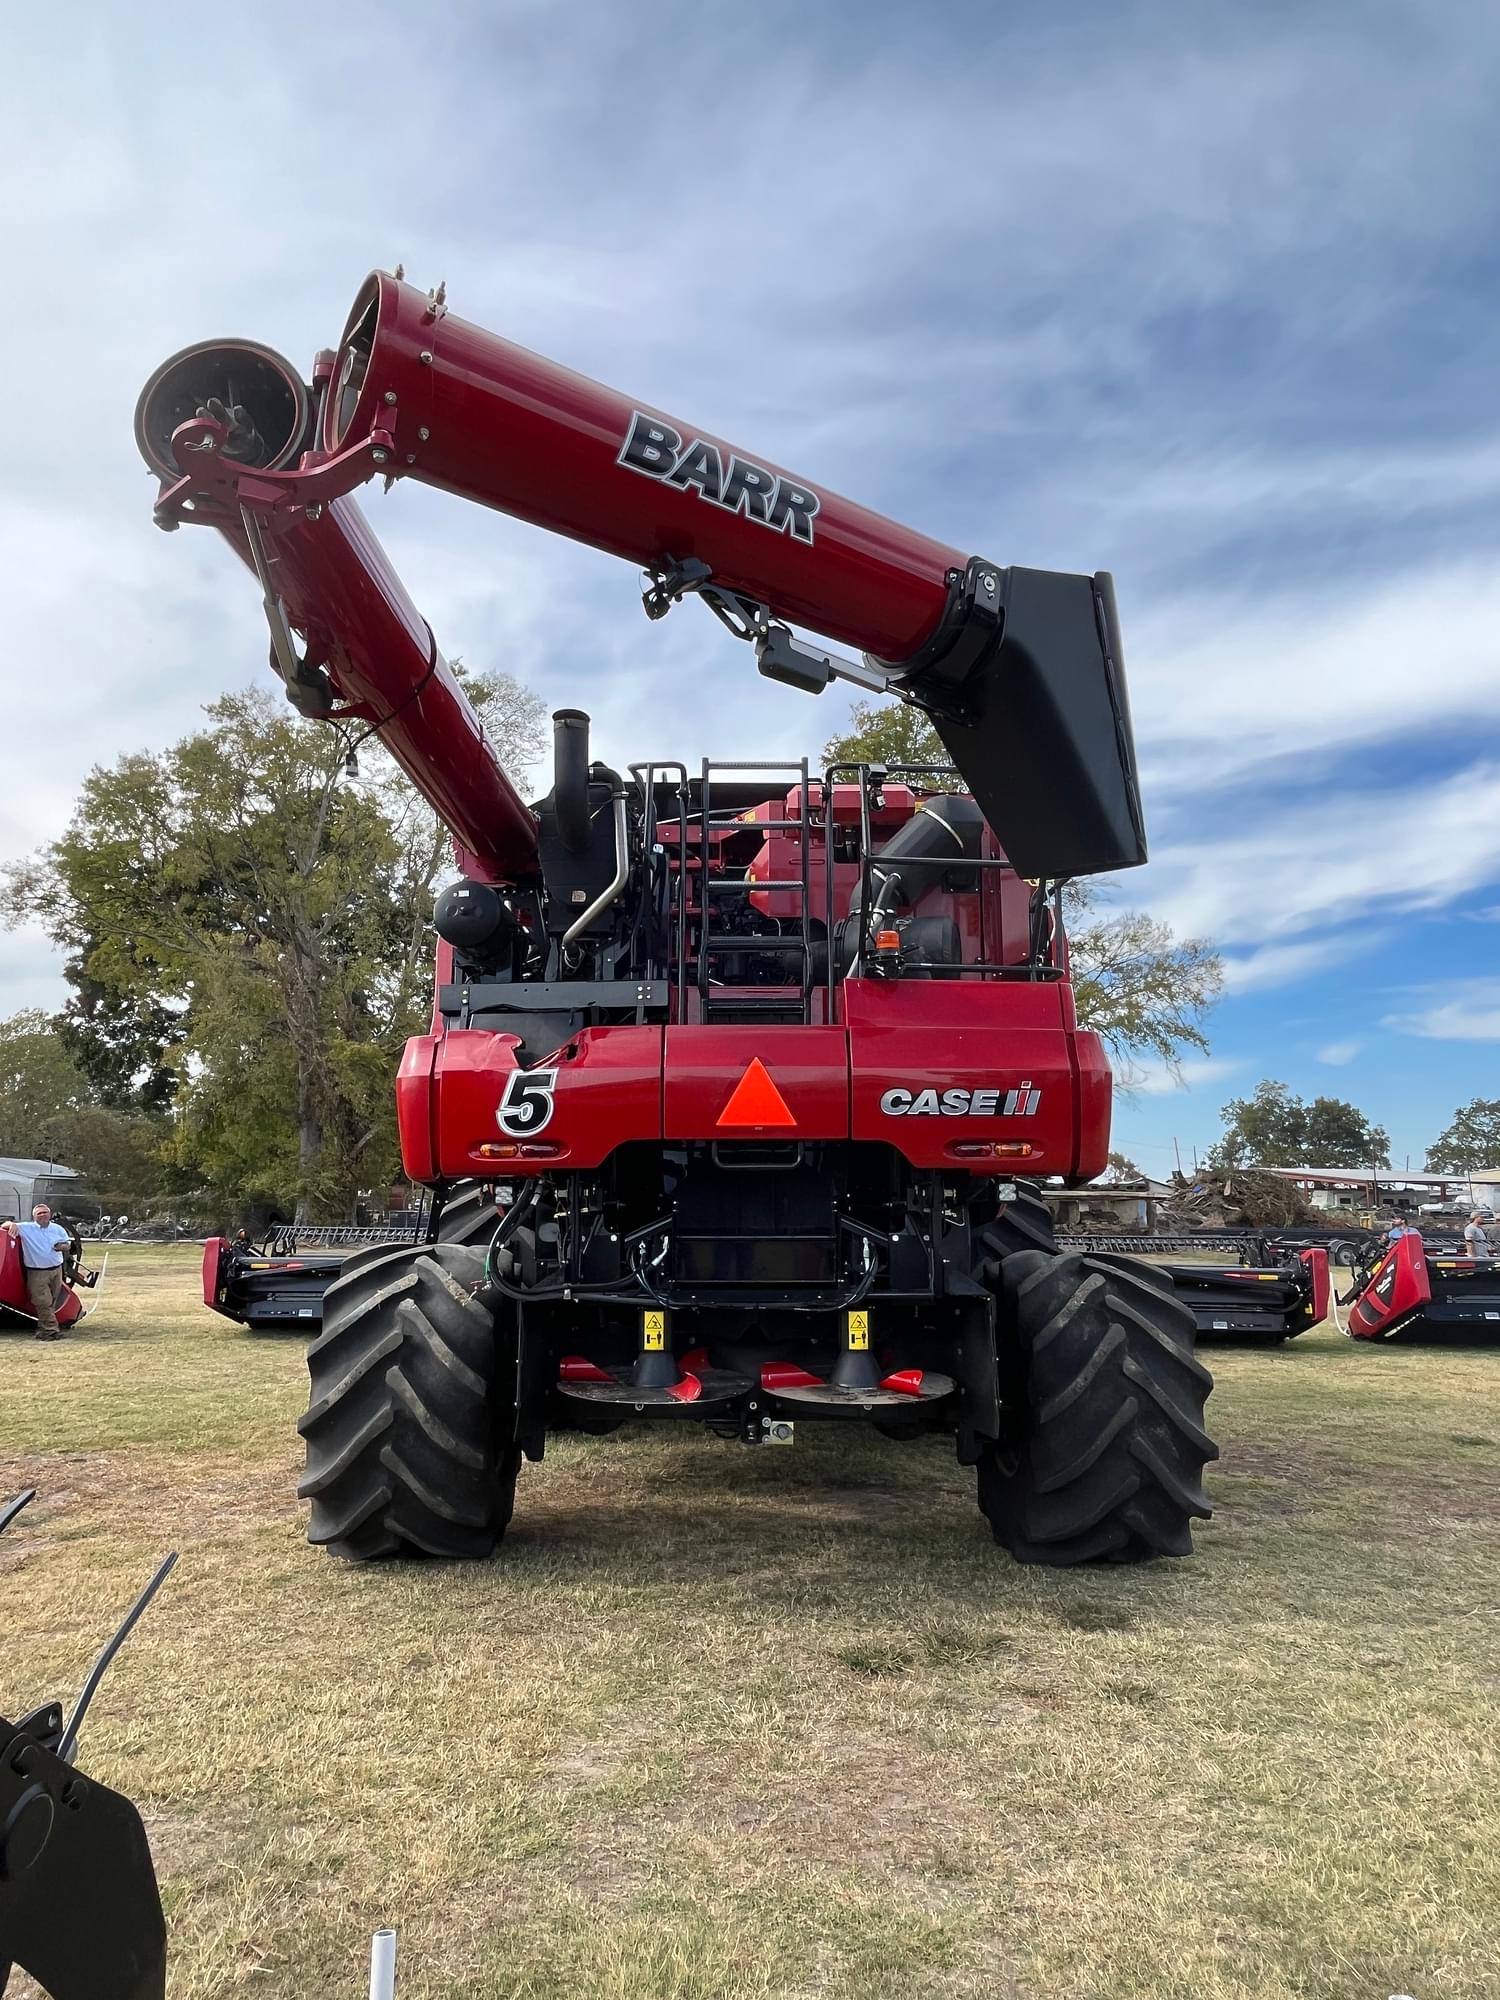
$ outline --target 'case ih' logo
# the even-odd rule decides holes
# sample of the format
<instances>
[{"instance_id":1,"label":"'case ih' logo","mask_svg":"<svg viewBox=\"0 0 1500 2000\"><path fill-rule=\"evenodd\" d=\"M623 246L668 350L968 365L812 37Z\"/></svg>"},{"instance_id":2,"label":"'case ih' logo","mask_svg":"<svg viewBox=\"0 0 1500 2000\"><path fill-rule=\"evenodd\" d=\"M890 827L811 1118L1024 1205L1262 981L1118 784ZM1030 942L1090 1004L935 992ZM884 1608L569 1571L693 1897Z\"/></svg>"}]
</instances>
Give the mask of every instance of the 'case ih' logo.
<instances>
[{"instance_id":1,"label":"'case ih' logo","mask_svg":"<svg viewBox=\"0 0 1500 2000\"><path fill-rule=\"evenodd\" d=\"M704 439L685 444L681 435L663 420L635 411L617 460L620 465L681 489L696 492L703 500L811 546L814 540L813 522L822 505L815 492L731 452L726 463L716 445Z\"/></svg>"},{"instance_id":2,"label":"'case ih' logo","mask_svg":"<svg viewBox=\"0 0 1500 2000\"><path fill-rule=\"evenodd\" d=\"M1012 1089L986 1088L972 1090L960 1087L940 1090L928 1087L915 1090L899 1087L887 1090L880 1099L880 1111L887 1116L1005 1117L1032 1117L1037 1113L1042 1093L1027 1080Z\"/></svg>"}]
</instances>

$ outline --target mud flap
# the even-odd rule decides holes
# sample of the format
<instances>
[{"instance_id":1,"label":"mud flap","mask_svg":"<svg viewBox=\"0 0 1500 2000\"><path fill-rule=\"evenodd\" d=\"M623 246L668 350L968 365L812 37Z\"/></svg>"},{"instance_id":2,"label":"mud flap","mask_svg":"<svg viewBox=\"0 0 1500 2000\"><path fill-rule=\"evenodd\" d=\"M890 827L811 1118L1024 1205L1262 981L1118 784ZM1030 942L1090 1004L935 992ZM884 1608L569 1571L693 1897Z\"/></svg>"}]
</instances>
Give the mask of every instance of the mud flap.
<instances>
[{"instance_id":1,"label":"mud flap","mask_svg":"<svg viewBox=\"0 0 1500 2000\"><path fill-rule=\"evenodd\" d=\"M513 1307L515 1328L514 1373L510 1380L513 1441L520 1445L528 1460L539 1463L544 1455L548 1403L556 1373L552 1343L546 1324L546 1310L522 1305ZM496 1304L497 1339L502 1337L504 1304Z\"/></svg>"},{"instance_id":2,"label":"mud flap","mask_svg":"<svg viewBox=\"0 0 1500 2000\"><path fill-rule=\"evenodd\" d=\"M960 1464L976 1463L984 1443L997 1441L1000 1434L1000 1396L995 1323L995 1299L969 1277L950 1268L947 1281L950 1302L957 1314L955 1341L955 1372L959 1387L957 1450Z\"/></svg>"}]
</instances>

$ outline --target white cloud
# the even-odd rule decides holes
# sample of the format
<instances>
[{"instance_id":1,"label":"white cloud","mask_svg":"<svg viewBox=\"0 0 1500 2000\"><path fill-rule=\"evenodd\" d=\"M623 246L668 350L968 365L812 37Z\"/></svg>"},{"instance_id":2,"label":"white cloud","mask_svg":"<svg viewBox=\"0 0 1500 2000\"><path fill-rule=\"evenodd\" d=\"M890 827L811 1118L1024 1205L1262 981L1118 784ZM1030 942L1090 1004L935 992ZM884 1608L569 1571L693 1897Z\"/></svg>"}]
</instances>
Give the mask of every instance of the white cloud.
<instances>
[{"instance_id":1,"label":"white cloud","mask_svg":"<svg viewBox=\"0 0 1500 2000\"><path fill-rule=\"evenodd\" d=\"M1295 943L1264 945L1243 954L1226 954L1223 959L1224 989L1227 995L1288 984L1322 973L1361 950L1372 948L1378 938L1336 933L1331 933Z\"/></svg>"},{"instance_id":2,"label":"white cloud","mask_svg":"<svg viewBox=\"0 0 1500 2000\"><path fill-rule=\"evenodd\" d=\"M1217 1057L1184 1058L1180 1065L1170 1065L1158 1059L1135 1062L1121 1061L1115 1075L1116 1086L1124 1092L1146 1096L1189 1094L1220 1082L1244 1070L1247 1065L1243 1058Z\"/></svg>"},{"instance_id":3,"label":"white cloud","mask_svg":"<svg viewBox=\"0 0 1500 2000\"><path fill-rule=\"evenodd\" d=\"M1363 1045L1357 1040L1332 1041L1317 1050L1317 1060L1321 1063L1336 1067L1346 1065L1355 1059Z\"/></svg>"},{"instance_id":4,"label":"white cloud","mask_svg":"<svg viewBox=\"0 0 1500 2000\"><path fill-rule=\"evenodd\" d=\"M1149 898L1153 911L1185 935L1208 935L1229 946L1277 943L1314 955L1321 949L1344 956L1366 943L1365 925L1374 944L1391 928L1399 945L1401 914L1443 907L1500 876L1500 762L1481 761L1423 784L1341 792L1273 814L1251 811L1245 830L1170 844L1150 863Z\"/></svg>"},{"instance_id":5,"label":"white cloud","mask_svg":"<svg viewBox=\"0 0 1500 2000\"><path fill-rule=\"evenodd\" d=\"M1500 434L1444 445L1395 441L1379 431L1361 446L1327 450L1247 446L1223 454L1210 463L1167 456L1131 490L1131 507L1185 521L1215 515L1232 521L1271 513L1290 522L1303 515L1377 516L1383 522L1500 500Z\"/></svg>"},{"instance_id":6,"label":"white cloud","mask_svg":"<svg viewBox=\"0 0 1500 2000\"><path fill-rule=\"evenodd\" d=\"M27 924L0 940L0 1016L7 1016L26 1008L41 1008L51 1011L60 1006L67 994L60 975L61 954L43 931Z\"/></svg>"},{"instance_id":7,"label":"white cloud","mask_svg":"<svg viewBox=\"0 0 1500 2000\"><path fill-rule=\"evenodd\" d=\"M1149 606L1128 632L1133 709L1141 741L1142 775L1148 801L1244 780L1277 761L1290 761L1309 794L1317 794L1331 756L1342 757L1361 745L1492 723L1500 677L1500 580L1491 561L1478 559L1403 571L1372 587L1338 576L1282 592L1259 591L1253 600L1177 598Z\"/></svg>"},{"instance_id":8,"label":"white cloud","mask_svg":"<svg viewBox=\"0 0 1500 2000\"><path fill-rule=\"evenodd\" d=\"M1388 1016L1383 1024L1398 1032L1424 1039L1448 1041L1500 1041L1500 978L1481 978L1458 981L1442 990L1446 996L1425 1007Z\"/></svg>"}]
</instances>

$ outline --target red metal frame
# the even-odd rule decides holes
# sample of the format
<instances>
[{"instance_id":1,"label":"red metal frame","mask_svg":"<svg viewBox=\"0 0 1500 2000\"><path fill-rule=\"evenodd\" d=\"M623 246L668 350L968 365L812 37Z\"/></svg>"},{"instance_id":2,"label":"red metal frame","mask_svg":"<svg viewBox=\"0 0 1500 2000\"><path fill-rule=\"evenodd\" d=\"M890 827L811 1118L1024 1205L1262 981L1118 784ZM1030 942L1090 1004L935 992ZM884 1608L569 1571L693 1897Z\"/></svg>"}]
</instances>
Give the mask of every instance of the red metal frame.
<instances>
[{"instance_id":1,"label":"red metal frame","mask_svg":"<svg viewBox=\"0 0 1500 2000\"><path fill-rule=\"evenodd\" d=\"M409 475L649 568L670 556L705 560L717 585L768 603L779 615L883 658L905 659L930 637L946 604L949 572L962 569L968 556L819 487L811 545L618 462L635 412L653 416L684 440L712 443L723 461L746 456L726 442L460 319L423 292L375 272L360 291L345 331L345 342L373 309L377 326L361 393L340 432L336 392L325 401L324 450L338 450L379 430L390 438L391 466ZM757 457L753 464L789 481L795 477Z\"/></svg>"},{"instance_id":2,"label":"red metal frame","mask_svg":"<svg viewBox=\"0 0 1500 2000\"><path fill-rule=\"evenodd\" d=\"M558 1080L553 1118L533 1142L508 1140L498 1127L496 1111L517 1058L515 1036L460 1028L413 1038L407 1045L397 1080L398 1124L406 1173L422 1183L486 1172L525 1177L566 1169L593 1169L626 1142L767 1137L875 1142L892 1146L915 1166L976 1175L1095 1177L1107 1164L1112 1091L1107 1059L1097 1035L1076 1028L1069 988L1063 983L911 982L852 979L842 984L844 1021L825 1025L610 1027L582 1030L554 1059ZM794 1126L725 1128L722 1115L747 1068L759 1058L793 1116ZM937 1108L894 1115L881 1110L881 1098L891 1091L936 1092ZM985 1093L979 1111L942 1108L954 1092ZM1028 1108L1006 1108L1024 1084Z\"/></svg>"},{"instance_id":3,"label":"red metal frame","mask_svg":"<svg viewBox=\"0 0 1500 2000\"><path fill-rule=\"evenodd\" d=\"M1351 1309L1348 1330L1357 1339L1387 1339L1430 1302L1432 1294L1425 1250L1419 1233L1410 1230L1396 1240L1372 1276L1369 1284Z\"/></svg>"},{"instance_id":4,"label":"red metal frame","mask_svg":"<svg viewBox=\"0 0 1500 2000\"><path fill-rule=\"evenodd\" d=\"M344 705L338 712L376 728L387 748L468 854L477 875L506 881L535 868L535 826L432 636L356 503L341 491L351 470L362 480L375 472L367 451L347 453L328 483L300 472L249 473L222 456L223 427L206 420L180 426L172 441L181 463L195 453L193 472L163 491L156 513L168 523L199 518L216 527L250 569L256 569L242 510L251 512L260 531L282 613L304 641L309 668L325 672Z\"/></svg>"},{"instance_id":5,"label":"red metal frame","mask_svg":"<svg viewBox=\"0 0 1500 2000\"><path fill-rule=\"evenodd\" d=\"M1311 1293L1306 1313L1308 1327L1318 1325L1328 1316L1331 1300L1330 1264L1328 1250L1320 1245L1303 1249L1298 1254L1299 1259L1308 1269L1311 1282Z\"/></svg>"},{"instance_id":6,"label":"red metal frame","mask_svg":"<svg viewBox=\"0 0 1500 2000\"><path fill-rule=\"evenodd\" d=\"M24 1263L19 1243L11 1238L8 1232L0 1230L0 1311L7 1310L36 1324L36 1316L27 1288ZM57 1308L57 1318L60 1328L69 1328L82 1317L84 1309L76 1291L71 1287L65 1287Z\"/></svg>"}]
</instances>

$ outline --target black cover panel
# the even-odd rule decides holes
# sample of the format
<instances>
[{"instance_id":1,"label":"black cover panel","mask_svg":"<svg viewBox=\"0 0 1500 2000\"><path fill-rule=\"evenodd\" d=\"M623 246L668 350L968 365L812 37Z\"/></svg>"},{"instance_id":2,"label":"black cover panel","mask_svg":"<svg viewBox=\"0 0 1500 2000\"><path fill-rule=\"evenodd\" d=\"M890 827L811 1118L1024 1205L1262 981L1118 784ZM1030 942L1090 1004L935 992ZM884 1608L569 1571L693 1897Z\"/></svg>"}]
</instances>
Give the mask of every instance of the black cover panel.
<instances>
[{"instance_id":1,"label":"black cover panel","mask_svg":"<svg viewBox=\"0 0 1500 2000\"><path fill-rule=\"evenodd\" d=\"M56 2000L164 2000L166 1969L166 1928L148 1840L138 1812L129 1801L93 1779L83 1777L20 1726L0 1718L0 1993L11 1961L27 1972Z\"/></svg>"},{"instance_id":2,"label":"black cover panel","mask_svg":"<svg viewBox=\"0 0 1500 2000\"><path fill-rule=\"evenodd\" d=\"M1112 579L1013 567L1000 571L1004 624L999 645L952 692L965 720L932 713L939 734L1017 872L1028 878L1086 875L1142 864L1147 853Z\"/></svg>"}]
</instances>

